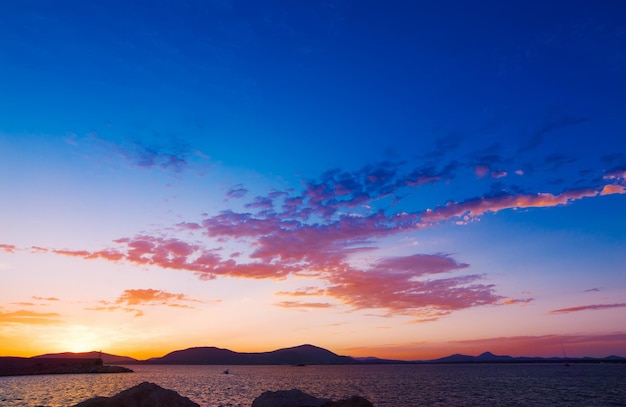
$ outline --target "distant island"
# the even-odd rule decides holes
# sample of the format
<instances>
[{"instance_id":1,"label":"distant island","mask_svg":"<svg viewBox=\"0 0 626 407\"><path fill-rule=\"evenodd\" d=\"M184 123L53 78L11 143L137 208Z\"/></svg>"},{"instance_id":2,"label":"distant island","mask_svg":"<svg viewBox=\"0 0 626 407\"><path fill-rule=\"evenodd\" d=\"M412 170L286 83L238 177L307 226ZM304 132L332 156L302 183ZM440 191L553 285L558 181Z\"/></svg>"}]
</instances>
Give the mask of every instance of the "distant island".
<instances>
[{"instance_id":1,"label":"distant island","mask_svg":"<svg viewBox=\"0 0 626 407\"><path fill-rule=\"evenodd\" d=\"M338 355L326 349L308 344L266 352L240 352L214 347L195 347L171 352L161 357L144 360L98 352L45 354L30 358L0 357L0 375L66 373L114 373L131 371L127 368L116 366L107 366L108 364L125 365L141 364L154 365L290 365L295 366L318 365L411 364L450 364L473 363L626 363L626 358L619 356L608 356L604 358L515 357L485 352L477 356L455 354L441 358L429 360L396 360L371 357L355 357Z\"/></svg>"}]
</instances>

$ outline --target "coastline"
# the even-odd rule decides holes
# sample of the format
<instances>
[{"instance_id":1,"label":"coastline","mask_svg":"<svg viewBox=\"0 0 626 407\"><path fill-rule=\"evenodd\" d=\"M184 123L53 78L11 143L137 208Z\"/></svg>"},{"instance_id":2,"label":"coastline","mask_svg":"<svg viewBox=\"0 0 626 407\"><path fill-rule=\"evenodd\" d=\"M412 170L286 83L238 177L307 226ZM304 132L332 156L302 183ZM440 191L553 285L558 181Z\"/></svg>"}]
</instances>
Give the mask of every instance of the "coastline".
<instances>
[{"instance_id":1,"label":"coastline","mask_svg":"<svg viewBox=\"0 0 626 407\"><path fill-rule=\"evenodd\" d=\"M98 374L121 373L129 373L134 371L130 369L120 366L103 365L102 359L97 358L93 359L77 358L31 358L9 357L2 357L0 360L0 376L48 375L55 374Z\"/></svg>"}]
</instances>

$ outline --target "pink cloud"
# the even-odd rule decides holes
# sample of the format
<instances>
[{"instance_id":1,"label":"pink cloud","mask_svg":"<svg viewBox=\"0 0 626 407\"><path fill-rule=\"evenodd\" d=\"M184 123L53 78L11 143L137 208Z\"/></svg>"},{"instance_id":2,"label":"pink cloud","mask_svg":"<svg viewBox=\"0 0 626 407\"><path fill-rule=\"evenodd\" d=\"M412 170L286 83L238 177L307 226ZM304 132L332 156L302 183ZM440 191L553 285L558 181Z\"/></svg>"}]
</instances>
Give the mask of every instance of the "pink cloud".
<instances>
[{"instance_id":1,"label":"pink cloud","mask_svg":"<svg viewBox=\"0 0 626 407\"><path fill-rule=\"evenodd\" d=\"M197 223L193 222L182 222L175 225L179 228L183 230L197 230L202 229L202 226Z\"/></svg>"},{"instance_id":2,"label":"pink cloud","mask_svg":"<svg viewBox=\"0 0 626 407\"><path fill-rule=\"evenodd\" d=\"M381 259L375 262L373 266L367 272L384 273L394 272L397 273L411 273L412 277L432 274L445 273L461 269L466 268L470 265L463 263L458 263L446 255L431 255L418 254L402 257L390 257Z\"/></svg>"},{"instance_id":3,"label":"pink cloud","mask_svg":"<svg viewBox=\"0 0 626 407\"><path fill-rule=\"evenodd\" d=\"M389 314L401 314L415 316L419 321L434 320L453 311L481 305L495 304L502 298L494 294L494 286L475 283L482 277L475 275L467 275L436 279L428 278L423 280L418 278L462 269L468 266L457 262L445 255L415 255L407 258L385 259L373 266L371 270L348 270L335 273L327 277L330 285L327 289L327 294L357 309L386 309Z\"/></svg>"},{"instance_id":4,"label":"pink cloud","mask_svg":"<svg viewBox=\"0 0 626 407\"><path fill-rule=\"evenodd\" d=\"M548 313L552 314L556 314L576 312L590 310L601 310L617 308L622 308L626 307L626 303L617 303L615 304L601 304L585 305L566 308L553 310Z\"/></svg>"},{"instance_id":5,"label":"pink cloud","mask_svg":"<svg viewBox=\"0 0 626 407\"><path fill-rule=\"evenodd\" d=\"M16 249L16 246L7 244L0 244L0 251L4 251L8 253L14 253Z\"/></svg>"},{"instance_id":6,"label":"pink cloud","mask_svg":"<svg viewBox=\"0 0 626 407\"><path fill-rule=\"evenodd\" d=\"M626 170L622 169L623 168L619 168L613 170L606 173L603 178L606 179L622 180L626 180Z\"/></svg>"},{"instance_id":7,"label":"pink cloud","mask_svg":"<svg viewBox=\"0 0 626 407\"><path fill-rule=\"evenodd\" d=\"M474 171L475 175L479 178L482 178L486 176L489 173L490 169L487 165L477 165L474 167Z\"/></svg>"},{"instance_id":8,"label":"pink cloud","mask_svg":"<svg viewBox=\"0 0 626 407\"><path fill-rule=\"evenodd\" d=\"M263 209L272 209L273 207L273 201L270 197L265 197L257 196L252 203L249 203L245 205L246 208Z\"/></svg>"}]
</instances>

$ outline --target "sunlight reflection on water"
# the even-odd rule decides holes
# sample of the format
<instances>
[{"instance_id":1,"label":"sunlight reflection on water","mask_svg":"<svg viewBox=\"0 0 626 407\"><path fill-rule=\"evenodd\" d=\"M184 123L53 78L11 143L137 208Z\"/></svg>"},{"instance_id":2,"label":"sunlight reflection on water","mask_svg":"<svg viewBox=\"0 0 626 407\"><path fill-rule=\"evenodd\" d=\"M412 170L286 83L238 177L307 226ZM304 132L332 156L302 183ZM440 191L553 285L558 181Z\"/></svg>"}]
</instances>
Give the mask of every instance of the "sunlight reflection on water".
<instances>
[{"instance_id":1,"label":"sunlight reflection on water","mask_svg":"<svg viewBox=\"0 0 626 407\"><path fill-rule=\"evenodd\" d=\"M223 374L225 366L130 366L136 373L122 374L65 375L0 377L0 405L9 407L28 406L65 407L95 396L109 396L145 381L153 382L165 388L172 389L206 407L229 407L250 406L253 399L264 391L298 388L315 396L336 399L347 397L355 394L365 396L377 406L540 406L557 405L580 406L626 406L626 365L603 364L573 365L568 368L558 364L501 365L486 364L482 365L382 365L360 366L229 366L231 374Z\"/></svg>"}]
</instances>

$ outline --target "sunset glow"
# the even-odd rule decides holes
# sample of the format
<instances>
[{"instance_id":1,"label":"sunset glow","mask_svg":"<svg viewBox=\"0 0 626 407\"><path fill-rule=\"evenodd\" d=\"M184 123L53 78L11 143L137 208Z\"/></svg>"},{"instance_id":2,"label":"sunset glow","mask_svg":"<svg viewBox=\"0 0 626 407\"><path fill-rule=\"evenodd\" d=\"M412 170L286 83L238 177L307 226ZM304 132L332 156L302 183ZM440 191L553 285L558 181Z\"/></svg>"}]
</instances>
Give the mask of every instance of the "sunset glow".
<instances>
[{"instance_id":1,"label":"sunset glow","mask_svg":"<svg viewBox=\"0 0 626 407\"><path fill-rule=\"evenodd\" d=\"M76 1L61 8L50 2L7 2L0 14L0 78L0 112L0 356L32 356L44 353L98 351L143 359L194 346L216 346L242 352L267 351L308 343L345 355L403 359L430 359L455 353L560 356L564 343L570 357L626 355L626 97L626 7L614 2L424 2L198 2L139 4Z\"/></svg>"}]
</instances>

